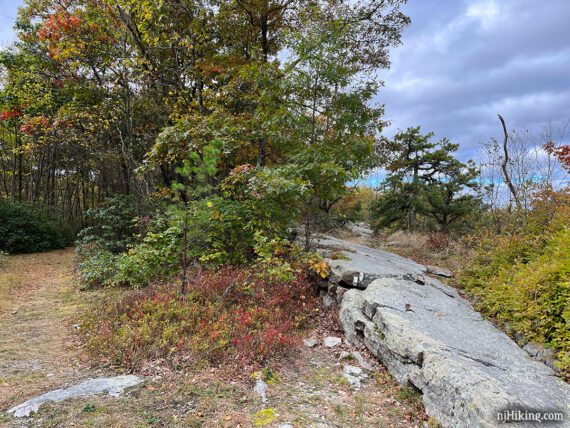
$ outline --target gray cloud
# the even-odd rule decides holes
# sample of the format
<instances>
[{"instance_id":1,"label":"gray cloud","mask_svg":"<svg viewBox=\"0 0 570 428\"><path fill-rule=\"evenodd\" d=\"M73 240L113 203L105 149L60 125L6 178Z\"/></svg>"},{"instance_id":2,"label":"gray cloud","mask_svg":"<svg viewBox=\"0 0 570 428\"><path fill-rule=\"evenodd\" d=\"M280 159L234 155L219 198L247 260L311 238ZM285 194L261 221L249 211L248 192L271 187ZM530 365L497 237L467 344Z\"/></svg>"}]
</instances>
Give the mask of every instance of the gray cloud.
<instances>
[{"instance_id":1,"label":"gray cloud","mask_svg":"<svg viewBox=\"0 0 570 428\"><path fill-rule=\"evenodd\" d=\"M385 132L389 135L408 126L421 125L425 131L435 131L437 139L446 136L460 144L460 156L464 159L477 157L478 148L491 137L501 135L500 126L495 114L500 113L506 118L509 128L536 129L548 121L559 122L570 118L570 0L550 0L543 2L527 0L411 0L403 9L412 19L412 25L404 32L403 45L392 52L392 68L381 75L387 86L378 94L378 100L386 105L387 118L393 123Z\"/></svg>"}]
</instances>

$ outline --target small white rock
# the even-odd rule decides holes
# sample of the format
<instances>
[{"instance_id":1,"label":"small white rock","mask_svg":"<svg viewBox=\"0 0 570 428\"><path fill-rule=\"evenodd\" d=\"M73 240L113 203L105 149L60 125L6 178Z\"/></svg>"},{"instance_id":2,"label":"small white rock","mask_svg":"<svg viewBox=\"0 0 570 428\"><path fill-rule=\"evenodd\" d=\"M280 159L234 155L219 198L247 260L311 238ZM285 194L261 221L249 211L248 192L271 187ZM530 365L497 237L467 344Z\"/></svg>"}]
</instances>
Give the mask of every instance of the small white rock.
<instances>
[{"instance_id":1,"label":"small white rock","mask_svg":"<svg viewBox=\"0 0 570 428\"><path fill-rule=\"evenodd\" d=\"M328 293L323 296L323 304L327 309L336 305L336 300Z\"/></svg>"},{"instance_id":2,"label":"small white rock","mask_svg":"<svg viewBox=\"0 0 570 428\"><path fill-rule=\"evenodd\" d=\"M262 403L267 403L268 399L267 400L266 392L268 387L267 383L265 383L262 377L261 373L259 373L257 379L254 391L260 396Z\"/></svg>"},{"instance_id":3,"label":"small white rock","mask_svg":"<svg viewBox=\"0 0 570 428\"><path fill-rule=\"evenodd\" d=\"M307 339L303 339L303 342L306 347L311 348L315 347L318 343L319 342L315 339L313 338L309 338Z\"/></svg>"},{"instance_id":4,"label":"small white rock","mask_svg":"<svg viewBox=\"0 0 570 428\"><path fill-rule=\"evenodd\" d=\"M323 343L324 346L330 348L335 347L341 344L342 343L342 339L338 337L329 336L324 338Z\"/></svg>"},{"instance_id":5,"label":"small white rock","mask_svg":"<svg viewBox=\"0 0 570 428\"><path fill-rule=\"evenodd\" d=\"M363 370L359 367L354 366L350 365L347 364L346 366L345 364L343 370L345 374L347 374L355 376L362 376L363 374Z\"/></svg>"},{"instance_id":6,"label":"small white rock","mask_svg":"<svg viewBox=\"0 0 570 428\"><path fill-rule=\"evenodd\" d=\"M361 387L361 383L362 379L367 378L367 375L363 373L362 369L358 367L350 365L345 365L343 368L343 376L353 388L358 389Z\"/></svg>"}]
</instances>

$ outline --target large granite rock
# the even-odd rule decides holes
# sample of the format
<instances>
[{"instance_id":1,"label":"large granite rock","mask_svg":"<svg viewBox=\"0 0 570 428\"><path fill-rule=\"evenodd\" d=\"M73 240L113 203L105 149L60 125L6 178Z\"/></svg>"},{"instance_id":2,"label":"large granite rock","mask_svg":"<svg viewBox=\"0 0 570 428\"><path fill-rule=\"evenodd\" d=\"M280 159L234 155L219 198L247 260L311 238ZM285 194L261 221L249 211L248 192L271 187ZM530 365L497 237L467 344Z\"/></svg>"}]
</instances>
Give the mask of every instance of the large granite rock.
<instances>
[{"instance_id":1,"label":"large granite rock","mask_svg":"<svg viewBox=\"0 0 570 428\"><path fill-rule=\"evenodd\" d=\"M325 251L335 244L336 259L329 259L334 274L337 278L350 271L371 280L361 288L356 284L341 295L340 319L348 341L365 347L382 362L400 383L415 387L421 392L427 413L435 417L446 427L492 427L501 425L498 414L506 410L526 409L565 412L567 418L557 426L570 426L570 386L557 377L552 369L533 359L506 335L484 320L455 290L434 279L422 275L426 269L421 265L384 252L337 240L326 238ZM514 426L534 426L531 421ZM342 254L342 260L337 259L339 250Z\"/></svg>"}]
</instances>

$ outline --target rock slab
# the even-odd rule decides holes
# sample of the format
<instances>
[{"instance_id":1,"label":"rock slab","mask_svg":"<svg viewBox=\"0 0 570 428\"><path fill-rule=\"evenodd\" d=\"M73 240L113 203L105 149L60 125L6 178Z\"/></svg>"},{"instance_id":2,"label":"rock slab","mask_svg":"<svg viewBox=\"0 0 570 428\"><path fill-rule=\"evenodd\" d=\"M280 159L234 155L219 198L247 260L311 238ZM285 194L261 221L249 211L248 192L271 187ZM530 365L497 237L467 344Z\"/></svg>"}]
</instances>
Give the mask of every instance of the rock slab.
<instances>
[{"instance_id":1,"label":"rock slab","mask_svg":"<svg viewBox=\"0 0 570 428\"><path fill-rule=\"evenodd\" d=\"M8 413L18 418L23 417L28 417L33 413L37 412L42 405L49 402L60 402L68 399L91 396L106 393L114 397L122 395L125 389L136 386L144 381L140 377L132 375L123 375L114 377L89 379L77 385L72 386L68 388L54 390L33 398L8 410Z\"/></svg>"},{"instance_id":2,"label":"rock slab","mask_svg":"<svg viewBox=\"0 0 570 428\"><path fill-rule=\"evenodd\" d=\"M513 409L528 409L566 413L565 420L555 426L570 426L570 386L556 376L552 369L533 359L512 340L483 318L453 289L432 278L420 276L428 270L421 265L398 257L390 257L384 252L337 240L336 244L341 246L342 263L332 260L334 274L338 277L351 270L364 277L375 278L362 288L354 286L343 293L340 306L340 319L348 341L367 348L383 363L400 384L412 386L420 390L426 411L446 427L502 427L497 413ZM520 426L535 426L528 422Z\"/></svg>"},{"instance_id":3,"label":"rock slab","mask_svg":"<svg viewBox=\"0 0 570 428\"><path fill-rule=\"evenodd\" d=\"M330 267L332 275L331 281L344 287L364 289L373 281L378 278L391 277L400 277L405 274L414 275L421 275L427 272L427 267L392 253L375 249L329 236L324 236L317 241L318 248Z\"/></svg>"}]
</instances>

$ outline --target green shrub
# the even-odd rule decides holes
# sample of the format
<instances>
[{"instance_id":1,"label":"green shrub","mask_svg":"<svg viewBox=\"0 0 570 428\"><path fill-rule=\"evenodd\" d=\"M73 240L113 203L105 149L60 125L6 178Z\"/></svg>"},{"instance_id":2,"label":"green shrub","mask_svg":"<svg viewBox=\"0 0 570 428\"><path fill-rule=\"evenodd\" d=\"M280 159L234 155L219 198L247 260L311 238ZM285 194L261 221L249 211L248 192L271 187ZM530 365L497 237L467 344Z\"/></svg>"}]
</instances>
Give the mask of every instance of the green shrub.
<instances>
[{"instance_id":1,"label":"green shrub","mask_svg":"<svg viewBox=\"0 0 570 428\"><path fill-rule=\"evenodd\" d=\"M78 267L79 277L83 288L90 288L113 285L114 279L117 273L117 260L120 256L104 249L92 247L89 252L84 248Z\"/></svg>"},{"instance_id":2,"label":"green shrub","mask_svg":"<svg viewBox=\"0 0 570 428\"><path fill-rule=\"evenodd\" d=\"M113 285L128 286L138 288L147 286L154 281L162 280L166 280L173 276L178 272L180 265L180 256L182 247L181 234L180 228L173 226L164 230L150 231L141 242L131 247L127 252L120 255L116 260L116 274L112 280Z\"/></svg>"},{"instance_id":3,"label":"green shrub","mask_svg":"<svg viewBox=\"0 0 570 428\"><path fill-rule=\"evenodd\" d=\"M298 172L291 168L271 168L259 170L250 165L242 165L233 169L221 184L221 193L212 192L210 187L204 184L204 177L197 181L196 177L204 173L204 160L193 157L178 171L181 177L194 177L195 183L173 184L170 203L152 217L145 218L145 236L137 233L135 212L132 199L121 197L112 198L102 207L88 212L87 218L90 225L81 232L77 250L80 274L86 287L117 285L143 288L153 282L167 280L179 271L182 259L208 267L226 264L244 265L257 259L256 248L260 235L269 241L287 239L294 221L298 218L303 195L306 191L306 183L298 177ZM184 249L184 234L186 230L187 243Z\"/></svg>"},{"instance_id":4,"label":"green shrub","mask_svg":"<svg viewBox=\"0 0 570 428\"><path fill-rule=\"evenodd\" d=\"M64 248L72 242L72 233L70 228L51 215L31 205L23 203L13 203L0 198L0 251L4 251L10 253L29 253Z\"/></svg>"},{"instance_id":5,"label":"green shrub","mask_svg":"<svg viewBox=\"0 0 570 428\"><path fill-rule=\"evenodd\" d=\"M148 231L144 238L135 235L131 238L123 238L133 241L125 252L117 253L108 250L115 246L100 238L83 240L79 244L77 251L79 262L78 266L79 274L83 287L90 288L104 286L127 286L137 288L144 287L156 280L164 280L175 274L179 267L182 247L181 230L177 220L165 215L157 215L155 219L147 224Z\"/></svg>"},{"instance_id":6,"label":"green shrub","mask_svg":"<svg viewBox=\"0 0 570 428\"><path fill-rule=\"evenodd\" d=\"M566 376L570 375L570 227L570 204L545 209L539 206L529 216L527 224L521 229L512 229L501 235L490 233L479 240L474 256L470 264L461 274L460 283L476 300L478 309L495 319L510 332L524 337L526 341L531 341L543 344L556 351L559 367L565 372Z\"/></svg>"},{"instance_id":7,"label":"green shrub","mask_svg":"<svg viewBox=\"0 0 570 428\"><path fill-rule=\"evenodd\" d=\"M85 214L85 221L87 225L79 234L77 243L79 254L85 248L87 251L94 246L113 253L120 253L126 251L130 245L136 242L135 236L137 232L137 212L134 197L126 195L117 195L106 200L102 206L94 209L87 210Z\"/></svg>"}]
</instances>

